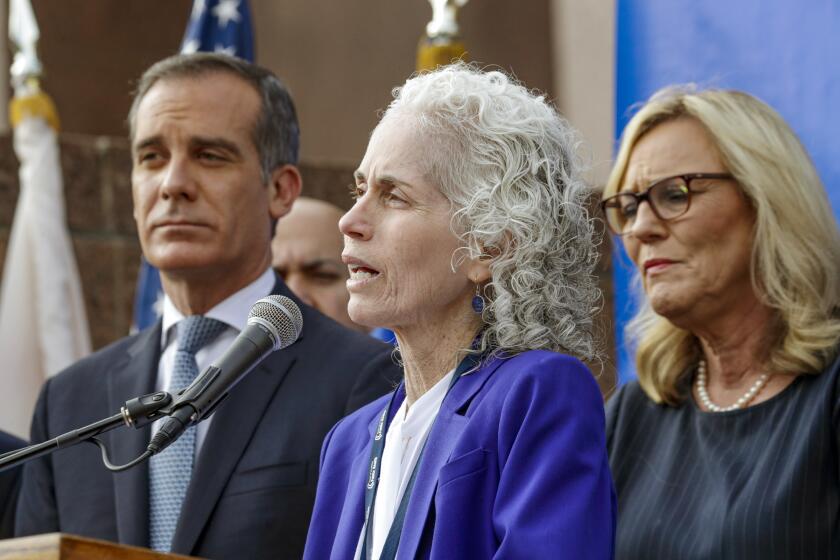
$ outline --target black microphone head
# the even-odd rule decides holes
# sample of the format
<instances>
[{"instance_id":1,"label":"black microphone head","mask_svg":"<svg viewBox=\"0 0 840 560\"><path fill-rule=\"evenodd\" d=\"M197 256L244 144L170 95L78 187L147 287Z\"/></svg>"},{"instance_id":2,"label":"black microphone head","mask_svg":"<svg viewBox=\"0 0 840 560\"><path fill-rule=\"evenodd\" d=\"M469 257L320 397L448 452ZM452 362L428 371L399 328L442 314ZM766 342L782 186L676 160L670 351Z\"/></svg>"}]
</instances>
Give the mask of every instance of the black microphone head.
<instances>
[{"instance_id":1,"label":"black microphone head","mask_svg":"<svg viewBox=\"0 0 840 560\"><path fill-rule=\"evenodd\" d=\"M273 350L278 350L287 347L295 342L301 333L303 321L301 311L294 301L285 296L271 295L257 301L252 307L246 324L257 324L265 328L274 340Z\"/></svg>"}]
</instances>

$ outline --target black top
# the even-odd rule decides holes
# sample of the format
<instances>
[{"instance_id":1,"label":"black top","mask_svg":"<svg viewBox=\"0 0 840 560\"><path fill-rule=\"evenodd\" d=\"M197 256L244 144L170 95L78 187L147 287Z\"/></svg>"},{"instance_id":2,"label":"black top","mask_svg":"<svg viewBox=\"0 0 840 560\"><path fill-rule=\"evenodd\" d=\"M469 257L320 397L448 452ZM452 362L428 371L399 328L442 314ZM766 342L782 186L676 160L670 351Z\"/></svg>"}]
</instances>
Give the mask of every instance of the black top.
<instances>
[{"instance_id":1,"label":"black top","mask_svg":"<svg viewBox=\"0 0 840 560\"><path fill-rule=\"evenodd\" d=\"M714 413L701 411L690 396L678 408L654 404L634 381L621 388L607 404L607 441L611 467L617 492L619 520L616 538L616 559L840 559L840 471L837 448L840 438L840 358L818 376L799 376L789 387L765 402L737 411Z\"/></svg>"},{"instance_id":2,"label":"black top","mask_svg":"<svg viewBox=\"0 0 840 560\"><path fill-rule=\"evenodd\" d=\"M0 472L0 539L13 537L15 511L20 488L20 477L22 468L20 466ZM24 441L4 432L0 431L0 454L21 448L26 445Z\"/></svg>"}]
</instances>

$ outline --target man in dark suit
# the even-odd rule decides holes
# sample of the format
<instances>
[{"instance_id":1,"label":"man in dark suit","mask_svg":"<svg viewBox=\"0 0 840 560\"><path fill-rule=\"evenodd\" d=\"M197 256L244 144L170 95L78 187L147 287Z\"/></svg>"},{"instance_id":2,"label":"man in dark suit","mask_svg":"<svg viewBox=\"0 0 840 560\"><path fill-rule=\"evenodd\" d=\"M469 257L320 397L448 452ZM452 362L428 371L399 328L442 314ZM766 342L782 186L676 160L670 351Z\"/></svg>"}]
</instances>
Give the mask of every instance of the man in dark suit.
<instances>
[{"instance_id":1,"label":"man in dark suit","mask_svg":"<svg viewBox=\"0 0 840 560\"><path fill-rule=\"evenodd\" d=\"M223 55L203 54L173 56L152 66L141 79L129 118L133 154L132 187L135 219L145 257L160 270L165 296L162 319L152 328L112 344L49 380L42 390L33 422L32 441L43 440L117 412L127 399L159 389L174 391L185 370L200 371L220 355L244 326L251 303L272 292L296 299L270 269L270 245L273 221L287 213L300 192L301 180L297 168L298 128L292 101L277 77L258 67ZM297 343L270 356L234 388L226 402L190 436L188 453L180 440L145 464L116 475L103 468L97 450L79 445L26 465L17 519L17 535L59 531L210 558L300 558L314 499L321 441L331 426L341 417L389 390L398 374L387 347L343 327L300 302L304 326ZM148 427L136 432L124 429L110 432L104 438L114 463L126 463L142 453L151 435ZM211 331L197 350L188 346Z\"/></svg>"},{"instance_id":2,"label":"man in dark suit","mask_svg":"<svg viewBox=\"0 0 840 560\"><path fill-rule=\"evenodd\" d=\"M13 536L15 510L20 487L20 475L21 467L0 472L0 540ZM26 442L0 430L0 456L4 453L18 449L26 445Z\"/></svg>"}]
</instances>

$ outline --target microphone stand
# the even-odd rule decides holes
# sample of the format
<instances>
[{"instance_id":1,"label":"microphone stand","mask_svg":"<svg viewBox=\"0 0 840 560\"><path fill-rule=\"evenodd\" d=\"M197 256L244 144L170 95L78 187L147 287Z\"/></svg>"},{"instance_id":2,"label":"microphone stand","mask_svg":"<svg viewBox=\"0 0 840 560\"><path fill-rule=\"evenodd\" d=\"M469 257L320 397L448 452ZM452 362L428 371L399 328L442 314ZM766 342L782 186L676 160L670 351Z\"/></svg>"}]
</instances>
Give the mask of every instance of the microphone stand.
<instances>
[{"instance_id":1,"label":"microphone stand","mask_svg":"<svg viewBox=\"0 0 840 560\"><path fill-rule=\"evenodd\" d=\"M143 461L153 454L148 451L130 463L120 466L111 465L107 456L107 451L96 436L122 426L140 428L164 416L170 415L173 411L174 405L172 395L162 390L132 399L126 402L119 413L95 422L87 426L68 432L50 440L0 455L0 472L12 468L41 456L88 441L96 444L101 448L105 465L111 470L119 471L127 469Z\"/></svg>"}]
</instances>

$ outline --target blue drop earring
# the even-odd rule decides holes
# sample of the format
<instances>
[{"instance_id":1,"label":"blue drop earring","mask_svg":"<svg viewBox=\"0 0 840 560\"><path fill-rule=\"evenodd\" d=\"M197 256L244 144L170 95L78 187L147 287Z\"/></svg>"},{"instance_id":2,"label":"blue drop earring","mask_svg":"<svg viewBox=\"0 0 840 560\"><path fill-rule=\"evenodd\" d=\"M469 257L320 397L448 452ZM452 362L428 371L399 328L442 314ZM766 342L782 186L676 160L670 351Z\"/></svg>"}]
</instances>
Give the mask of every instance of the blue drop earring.
<instances>
[{"instance_id":1,"label":"blue drop earring","mask_svg":"<svg viewBox=\"0 0 840 560\"><path fill-rule=\"evenodd\" d=\"M483 312L485 305L485 301L481 294L481 288L480 284L476 284L476 291L474 296L472 299L472 308L476 314L480 314Z\"/></svg>"}]
</instances>

